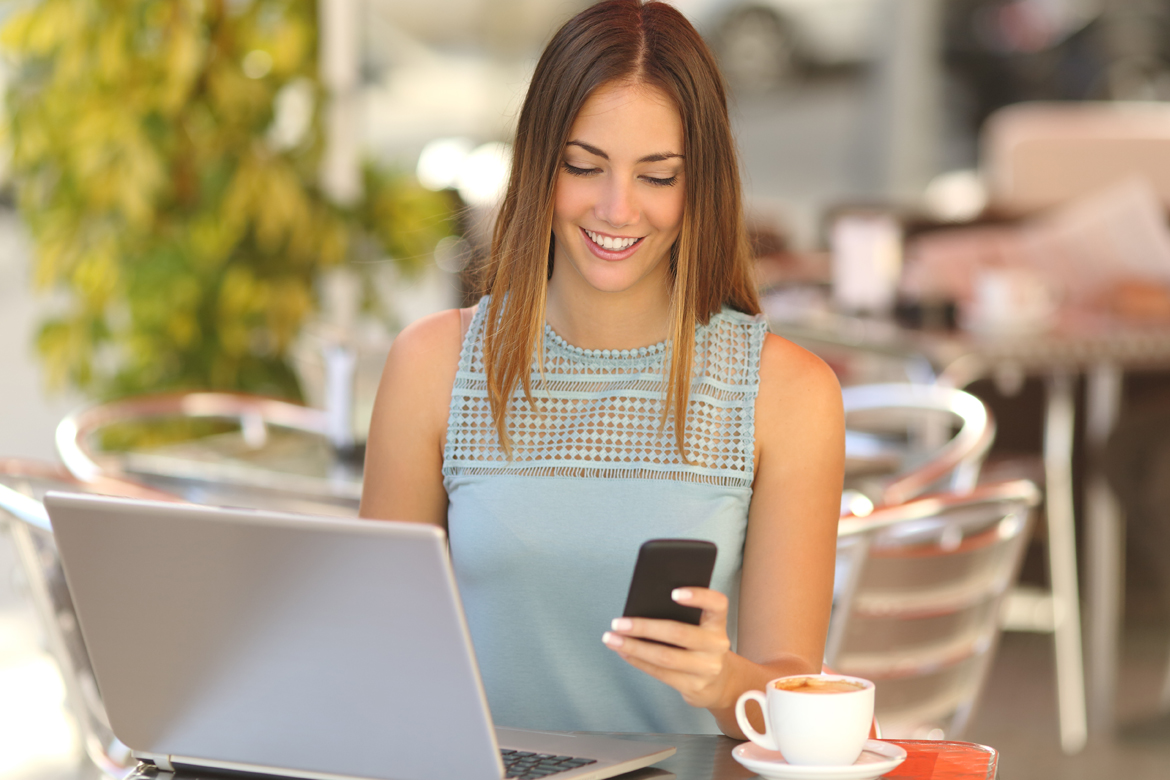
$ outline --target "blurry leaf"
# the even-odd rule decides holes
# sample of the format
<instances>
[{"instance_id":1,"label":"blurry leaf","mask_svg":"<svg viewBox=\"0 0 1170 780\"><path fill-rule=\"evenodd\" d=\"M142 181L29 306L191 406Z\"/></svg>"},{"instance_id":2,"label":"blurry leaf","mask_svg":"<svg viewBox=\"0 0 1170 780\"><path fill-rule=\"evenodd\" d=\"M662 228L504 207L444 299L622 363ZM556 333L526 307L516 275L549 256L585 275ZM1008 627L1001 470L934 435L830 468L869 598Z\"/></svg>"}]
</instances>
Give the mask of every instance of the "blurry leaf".
<instances>
[{"instance_id":1,"label":"blurry leaf","mask_svg":"<svg viewBox=\"0 0 1170 780\"><path fill-rule=\"evenodd\" d=\"M338 219L327 219L324 223L317 252L322 265L331 266L339 263L348 255L350 240L346 225Z\"/></svg>"},{"instance_id":2,"label":"blurry leaf","mask_svg":"<svg viewBox=\"0 0 1170 780\"><path fill-rule=\"evenodd\" d=\"M129 53L127 49L127 33L125 17L116 13L110 23L97 31L97 47L98 74L103 81L110 83L121 81L126 77L129 63Z\"/></svg>"},{"instance_id":3,"label":"blurry leaf","mask_svg":"<svg viewBox=\"0 0 1170 780\"><path fill-rule=\"evenodd\" d=\"M195 439L239 431L238 425L226 420L184 417L154 419L148 422L136 421L117 422L104 426L99 433L100 447L103 451L112 452L158 448Z\"/></svg>"},{"instance_id":4,"label":"blurry leaf","mask_svg":"<svg viewBox=\"0 0 1170 780\"><path fill-rule=\"evenodd\" d=\"M307 20L302 19L282 26L267 47L273 59L273 74L282 77L291 77L302 74L306 57L313 44L314 29Z\"/></svg>"},{"instance_id":5,"label":"blurry leaf","mask_svg":"<svg viewBox=\"0 0 1170 780\"><path fill-rule=\"evenodd\" d=\"M15 52L36 56L42 56L50 53L77 33L77 26L82 20L77 18L76 6L68 0L46 0L36 6L28 8L13 15L6 25L0 43Z\"/></svg>"},{"instance_id":6,"label":"blurry leaf","mask_svg":"<svg viewBox=\"0 0 1170 780\"><path fill-rule=\"evenodd\" d=\"M58 229L44 231L44 236L38 236L34 282L37 288L47 288L66 276L71 270L78 254L74 236L60 223L53 221L48 223Z\"/></svg>"},{"instance_id":7,"label":"blurry leaf","mask_svg":"<svg viewBox=\"0 0 1170 780\"><path fill-rule=\"evenodd\" d=\"M312 308L312 300L309 288L298 279L286 278L276 282L273 289L272 302L268 312L269 323L279 349L285 349L295 337L299 324Z\"/></svg>"},{"instance_id":8,"label":"blurry leaf","mask_svg":"<svg viewBox=\"0 0 1170 780\"><path fill-rule=\"evenodd\" d=\"M167 44L166 69L162 98L162 106L167 113L177 112L186 102L199 77L201 67L205 62L205 41L200 27L193 25L175 25L171 30Z\"/></svg>"},{"instance_id":9,"label":"blurry leaf","mask_svg":"<svg viewBox=\"0 0 1170 780\"><path fill-rule=\"evenodd\" d=\"M310 217L308 206L302 186L293 172L278 160L267 160L260 169L257 183L259 190L252 193L254 199L253 206L256 223L257 240L261 249L266 252L278 252L288 237L298 225L304 224Z\"/></svg>"},{"instance_id":10,"label":"blurry leaf","mask_svg":"<svg viewBox=\"0 0 1170 780\"><path fill-rule=\"evenodd\" d=\"M89 322L82 318L54 319L43 324L37 336L37 347L44 357L48 386L54 388L62 388L67 382L82 386L89 381L91 373L91 359L92 351L89 347L87 336Z\"/></svg>"},{"instance_id":11,"label":"blurry leaf","mask_svg":"<svg viewBox=\"0 0 1170 780\"><path fill-rule=\"evenodd\" d=\"M356 211L357 218L379 241L385 253L394 258L403 272L416 272L430 262L434 248L438 241L452 232L452 209L446 195L426 190L411 177L367 166L364 172L366 198Z\"/></svg>"},{"instance_id":12,"label":"blurry leaf","mask_svg":"<svg viewBox=\"0 0 1170 780\"><path fill-rule=\"evenodd\" d=\"M103 242L82 255L71 276L72 285L82 299L84 307L90 311L101 312L112 296L117 286L118 280L117 258L115 254L116 248L109 242Z\"/></svg>"},{"instance_id":13,"label":"blurry leaf","mask_svg":"<svg viewBox=\"0 0 1170 780\"><path fill-rule=\"evenodd\" d=\"M220 266L227 261L234 246L239 241L239 232L233 229L234 225L218 218L217 214L199 214L192 221L189 228L188 241L196 265L200 270L209 271Z\"/></svg>"}]
</instances>

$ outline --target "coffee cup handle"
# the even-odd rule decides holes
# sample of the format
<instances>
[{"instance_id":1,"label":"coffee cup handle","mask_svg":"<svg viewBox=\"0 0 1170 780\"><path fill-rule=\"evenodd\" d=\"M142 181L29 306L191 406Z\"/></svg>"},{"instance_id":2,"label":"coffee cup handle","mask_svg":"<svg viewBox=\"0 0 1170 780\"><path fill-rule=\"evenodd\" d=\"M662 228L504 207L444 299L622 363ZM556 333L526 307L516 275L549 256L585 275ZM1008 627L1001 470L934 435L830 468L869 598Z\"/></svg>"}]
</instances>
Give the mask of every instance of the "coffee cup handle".
<instances>
[{"instance_id":1,"label":"coffee cup handle","mask_svg":"<svg viewBox=\"0 0 1170 780\"><path fill-rule=\"evenodd\" d=\"M743 733L754 743L768 750L779 751L779 747L775 742L772 735L772 728L768 718L768 711L765 692L757 690L750 690L743 693L736 702L736 719ZM747 717L745 706L748 700L754 700L759 704L762 711L767 734L762 734L756 731L751 725Z\"/></svg>"}]
</instances>

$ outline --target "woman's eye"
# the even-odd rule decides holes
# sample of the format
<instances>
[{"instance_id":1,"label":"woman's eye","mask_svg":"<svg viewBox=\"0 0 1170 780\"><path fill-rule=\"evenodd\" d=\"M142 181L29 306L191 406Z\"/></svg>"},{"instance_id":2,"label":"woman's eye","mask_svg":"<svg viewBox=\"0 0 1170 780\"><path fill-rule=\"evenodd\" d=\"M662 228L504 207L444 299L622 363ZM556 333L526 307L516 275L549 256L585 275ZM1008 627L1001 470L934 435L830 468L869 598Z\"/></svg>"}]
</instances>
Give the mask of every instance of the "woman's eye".
<instances>
[{"instance_id":1,"label":"woman's eye","mask_svg":"<svg viewBox=\"0 0 1170 780\"><path fill-rule=\"evenodd\" d=\"M588 176L597 173L599 169L593 168L584 168L573 166L567 162L563 162L563 166L566 172L575 176Z\"/></svg>"},{"instance_id":2,"label":"woman's eye","mask_svg":"<svg viewBox=\"0 0 1170 780\"><path fill-rule=\"evenodd\" d=\"M677 182L678 176L677 174L668 178L648 177L650 176L643 177L645 181L654 186L667 187L672 186Z\"/></svg>"}]
</instances>

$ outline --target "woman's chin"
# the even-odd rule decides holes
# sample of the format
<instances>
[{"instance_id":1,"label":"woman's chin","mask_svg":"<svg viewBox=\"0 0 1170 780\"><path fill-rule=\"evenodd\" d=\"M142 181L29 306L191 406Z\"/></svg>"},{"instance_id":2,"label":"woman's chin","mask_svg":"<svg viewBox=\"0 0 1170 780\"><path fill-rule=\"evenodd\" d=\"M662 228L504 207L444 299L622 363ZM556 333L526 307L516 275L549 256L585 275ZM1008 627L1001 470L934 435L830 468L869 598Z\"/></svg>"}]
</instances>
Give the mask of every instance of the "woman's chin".
<instances>
[{"instance_id":1,"label":"woman's chin","mask_svg":"<svg viewBox=\"0 0 1170 780\"><path fill-rule=\"evenodd\" d=\"M594 291L599 293L617 295L630 293L648 286L646 277L633 278L627 273L598 273L585 276L584 281Z\"/></svg>"},{"instance_id":2,"label":"woman's chin","mask_svg":"<svg viewBox=\"0 0 1170 780\"><path fill-rule=\"evenodd\" d=\"M591 262L576 266L577 276L588 287L597 292L612 294L630 293L642 289L648 290L655 289L669 296L669 285L663 286L659 279L661 273L656 266L647 269L627 261L615 263L600 261L591 257Z\"/></svg>"}]
</instances>

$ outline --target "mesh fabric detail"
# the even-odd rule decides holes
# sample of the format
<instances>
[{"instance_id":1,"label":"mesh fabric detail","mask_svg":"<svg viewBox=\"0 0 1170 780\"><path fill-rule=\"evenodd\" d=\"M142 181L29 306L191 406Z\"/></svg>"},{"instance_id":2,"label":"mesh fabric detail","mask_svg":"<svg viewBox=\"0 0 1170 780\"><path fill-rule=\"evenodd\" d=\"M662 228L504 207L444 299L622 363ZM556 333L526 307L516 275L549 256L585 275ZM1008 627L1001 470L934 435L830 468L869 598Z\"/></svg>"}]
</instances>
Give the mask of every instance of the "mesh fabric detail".
<instances>
[{"instance_id":1,"label":"mesh fabric detail","mask_svg":"<svg viewBox=\"0 0 1170 780\"><path fill-rule=\"evenodd\" d=\"M483 356L483 327L488 299L482 299L466 335L453 391L444 455L443 475L502 474L545 477L664 479L732 486L750 486L753 480L754 410L759 381L759 356L766 329L763 319L725 309L696 329L696 348L685 444L690 463L684 462L676 446L673 414L661 425L665 395L664 368L668 353L665 343L633 350L585 350L568 344L546 324L544 335L544 374L534 361L532 376L533 405L528 404L521 387L514 393L507 420L513 454L509 461L498 441L491 414Z\"/></svg>"}]
</instances>

